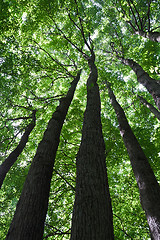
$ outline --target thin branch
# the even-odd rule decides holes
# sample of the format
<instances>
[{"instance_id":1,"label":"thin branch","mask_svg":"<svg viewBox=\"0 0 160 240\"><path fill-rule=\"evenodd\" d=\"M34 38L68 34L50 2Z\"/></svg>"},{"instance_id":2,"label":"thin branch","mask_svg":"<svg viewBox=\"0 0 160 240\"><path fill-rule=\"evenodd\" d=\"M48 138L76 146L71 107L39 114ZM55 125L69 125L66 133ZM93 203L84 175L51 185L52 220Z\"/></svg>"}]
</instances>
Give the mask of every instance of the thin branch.
<instances>
[{"instance_id":1,"label":"thin branch","mask_svg":"<svg viewBox=\"0 0 160 240\"><path fill-rule=\"evenodd\" d=\"M51 233L45 236L43 239L47 239L49 237L57 235L70 235L71 234L70 230L71 232L71 229L69 229L66 231L65 232L61 231L53 226L47 223L45 223L46 226L53 229L53 233Z\"/></svg>"},{"instance_id":2,"label":"thin branch","mask_svg":"<svg viewBox=\"0 0 160 240\"><path fill-rule=\"evenodd\" d=\"M68 182L69 181L65 179L58 171L54 169L55 173L61 177L72 189L73 190L75 191L75 187L74 187Z\"/></svg>"},{"instance_id":3,"label":"thin branch","mask_svg":"<svg viewBox=\"0 0 160 240\"><path fill-rule=\"evenodd\" d=\"M131 27L134 31L135 33L137 30L134 25L133 25L131 21L125 21L129 24L130 24Z\"/></svg>"},{"instance_id":4,"label":"thin branch","mask_svg":"<svg viewBox=\"0 0 160 240\"><path fill-rule=\"evenodd\" d=\"M66 71L67 75L71 76L69 77L74 77L64 66L64 65L57 60L52 57L52 55L43 48L41 47L39 43L37 43L34 39L34 42L39 46L39 50L40 49L46 53L51 59L59 65Z\"/></svg>"},{"instance_id":5,"label":"thin branch","mask_svg":"<svg viewBox=\"0 0 160 240\"><path fill-rule=\"evenodd\" d=\"M76 46L77 45L73 43L64 33L58 26L53 18L50 16L50 17L54 23L57 29L61 34L65 40L66 40L76 49L86 58L88 58L87 54L84 53L80 48Z\"/></svg>"},{"instance_id":6,"label":"thin branch","mask_svg":"<svg viewBox=\"0 0 160 240\"><path fill-rule=\"evenodd\" d=\"M74 0L74 1L76 5L77 13L81 28L80 30L83 38L84 42L88 48L92 55L93 51L93 50L89 45L85 37L84 30L83 26L82 19L79 14L78 5L76 0Z\"/></svg>"},{"instance_id":7,"label":"thin branch","mask_svg":"<svg viewBox=\"0 0 160 240\"><path fill-rule=\"evenodd\" d=\"M11 139L10 137L11 141L9 141L6 147L5 155L6 155L8 150L12 144L15 140L18 135L22 132L22 129L20 129Z\"/></svg>"},{"instance_id":8,"label":"thin branch","mask_svg":"<svg viewBox=\"0 0 160 240\"><path fill-rule=\"evenodd\" d=\"M132 240L134 240L125 230L120 228L117 226L119 230L120 230L128 237Z\"/></svg>"},{"instance_id":9,"label":"thin branch","mask_svg":"<svg viewBox=\"0 0 160 240\"><path fill-rule=\"evenodd\" d=\"M70 58L70 56L66 53L65 55L68 57L73 64L73 65L77 71L77 66L74 60L75 59Z\"/></svg>"},{"instance_id":10,"label":"thin branch","mask_svg":"<svg viewBox=\"0 0 160 240\"><path fill-rule=\"evenodd\" d=\"M141 96L139 95L136 96L140 99L140 101L141 103L149 109L150 109L150 110L159 121L160 119L160 113L154 106Z\"/></svg>"},{"instance_id":11,"label":"thin branch","mask_svg":"<svg viewBox=\"0 0 160 240\"><path fill-rule=\"evenodd\" d=\"M160 28L160 26L150 29L150 32L152 32L157 29Z\"/></svg>"},{"instance_id":12,"label":"thin branch","mask_svg":"<svg viewBox=\"0 0 160 240\"><path fill-rule=\"evenodd\" d=\"M150 31L150 25L151 27L150 20L150 9L151 1L153 0L150 0L148 8L147 16L148 20L148 31Z\"/></svg>"},{"instance_id":13,"label":"thin branch","mask_svg":"<svg viewBox=\"0 0 160 240\"><path fill-rule=\"evenodd\" d=\"M144 29L144 27L146 24L147 18L148 20L148 31L150 31L150 7L152 0L149 0L147 12L146 16L145 16L143 21L142 22L142 29Z\"/></svg>"},{"instance_id":14,"label":"thin branch","mask_svg":"<svg viewBox=\"0 0 160 240\"><path fill-rule=\"evenodd\" d=\"M117 226L126 236L130 237L131 240L133 240L133 239L125 230L123 226L123 221L122 220L118 215L114 214L113 215L118 218L121 224L123 229L122 229Z\"/></svg>"},{"instance_id":15,"label":"thin branch","mask_svg":"<svg viewBox=\"0 0 160 240\"><path fill-rule=\"evenodd\" d=\"M21 117L13 118L9 118L6 120L10 121L23 120L33 118L30 116L28 117Z\"/></svg>"},{"instance_id":16,"label":"thin branch","mask_svg":"<svg viewBox=\"0 0 160 240\"><path fill-rule=\"evenodd\" d=\"M31 94L36 98L30 98L28 99L35 100L36 99L41 101L54 100L59 100L59 98L66 96L63 94L50 97L45 97L47 98L43 97L39 97L31 90L30 89Z\"/></svg>"},{"instance_id":17,"label":"thin branch","mask_svg":"<svg viewBox=\"0 0 160 240\"><path fill-rule=\"evenodd\" d=\"M30 111L33 111L33 108L30 104L28 107L19 105L17 104L13 104L13 102L8 98L7 100L9 101L11 106L14 107L22 108Z\"/></svg>"},{"instance_id":18,"label":"thin branch","mask_svg":"<svg viewBox=\"0 0 160 240\"><path fill-rule=\"evenodd\" d=\"M140 16L139 12L136 7L133 1L134 0L127 0L131 2L138 16L139 21L141 26L141 30L143 30L142 24L142 20Z\"/></svg>"},{"instance_id":19,"label":"thin branch","mask_svg":"<svg viewBox=\"0 0 160 240\"><path fill-rule=\"evenodd\" d=\"M117 1L119 2L121 9L121 11L118 10L118 8L116 8L119 13L122 11L123 15L127 17L128 14L127 13L124 9L122 5L120 0ZM131 21L132 20L127 20L126 23L128 23L130 25L134 32L138 31L137 30L136 28ZM130 18L130 13L129 16Z\"/></svg>"},{"instance_id":20,"label":"thin branch","mask_svg":"<svg viewBox=\"0 0 160 240\"><path fill-rule=\"evenodd\" d=\"M81 31L81 29L80 28L72 18L69 12L68 15L68 16L71 21L76 27L77 29Z\"/></svg>"},{"instance_id":21,"label":"thin branch","mask_svg":"<svg viewBox=\"0 0 160 240\"><path fill-rule=\"evenodd\" d=\"M140 29L135 15L132 7L129 0L127 0L127 2L129 6L131 11L136 25L139 31L140 31Z\"/></svg>"}]
</instances>

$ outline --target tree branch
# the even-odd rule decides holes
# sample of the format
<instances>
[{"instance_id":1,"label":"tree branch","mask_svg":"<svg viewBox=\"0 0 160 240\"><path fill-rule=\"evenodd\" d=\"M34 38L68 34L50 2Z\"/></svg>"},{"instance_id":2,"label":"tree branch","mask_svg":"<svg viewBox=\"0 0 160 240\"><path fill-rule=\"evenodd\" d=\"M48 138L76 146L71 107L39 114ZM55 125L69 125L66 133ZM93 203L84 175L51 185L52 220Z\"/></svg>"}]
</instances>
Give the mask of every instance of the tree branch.
<instances>
[{"instance_id":1,"label":"tree branch","mask_svg":"<svg viewBox=\"0 0 160 240\"><path fill-rule=\"evenodd\" d=\"M76 0L74 0L74 1L76 5L77 13L79 21L81 28L80 29L84 42L88 48L92 55L93 51L93 50L89 45L85 37L84 30L83 26L82 19L80 16L78 8L78 5Z\"/></svg>"},{"instance_id":2,"label":"tree branch","mask_svg":"<svg viewBox=\"0 0 160 240\"><path fill-rule=\"evenodd\" d=\"M134 239L125 231L125 230L123 226L123 221L122 220L118 215L114 214L113 215L119 219L121 223L123 229L121 229L121 228L117 226L122 232L132 240Z\"/></svg>"},{"instance_id":3,"label":"tree branch","mask_svg":"<svg viewBox=\"0 0 160 240\"><path fill-rule=\"evenodd\" d=\"M152 0L149 0L147 12L146 16L145 16L143 21L142 22L142 29L143 31L144 27L146 24L147 18L148 20L148 27L147 28L149 32L150 30L150 7Z\"/></svg>"},{"instance_id":4,"label":"tree branch","mask_svg":"<svg viewBox=\"0 0 160 240\"><path fill-rule=\"evenodd\" d=\"M64 39L66 40L76 49L85 57L83 58L87 58L88 57L87 54L86 54L78 47L77 46L77 45L72 42L64 33L58 26L53 18L50 16L50 17L54 23L57 29L61 34Z\"/></svg>"},{"instance_id":5,"label":"tree branch","mask_svg":"<svg viewBox=\"0 0 160 240\"><path fill-rule=\"evenodd\" d=\"M130 0L127 0L128 5L131 11L136 25L139 31L140 31L140 29L135 15L132 7L130 3Z\"/></svg>"},{"instance_id":6,"label":"tree branch","mask_svg":"<svg viewBox=\"0 0 160 240\"><path fill-rule=\"evenodd\" d=\"M46 53L51 59L65 70L68 76L69 74L70 77L74 77L64 66L63 64L58 61L58 60L53 58L52 55L43 48L41 47L39 43L37 43L34 39L34 42L39 46L39 50L40 49Z\"/></svg>"},{"instance_id":7,"label":"tree branch","mask_svg":"<svg viewBox=\"0 0 160 240\"><path fill-rule=\"evenodd\" d=\"M141 30L143 30L142 24L142 20L140 16L139 12L136 7L133 1L134 0L127 0L131 2L138 16L139 21L141 26ZM138 22L137 23L138 25Z\"/></svg>"},{"instance_id":8,"label":"tree branch","mask_svg":"<svg viewBox=\"0 0 160 240\"><path fill-rule=\"evenodd\" d=\"M21 117L13 118L9 118L6 120L10 121L23 120L33 118L30 116L28 117Z\"/></svg>"},{"instance_id":9,"label":"tree branch","mask_svg":"<svg viewBox=\"0 0 160 240\"><path fill-rule=\"evenodd\" d=\"M69 181L65 179L58 171L54 169L55 173L61 177L72 189L73 190L75 191L75 187L74 187L68 182Z\"/></svg>"},{"instance_id":10,"label":"tree branch","mask_svg":"<svg viewBox=\"0 0 160 240\"><path fill-rule=\"evenodd\" d=\"M49 237L57 235L70 235L71 233L71 231L70 233L71 229L69 229L66 231L65 232L61 231L58 229L46 223L44 224L50 228L53 228L53 233L51 233L47 235L44 237L43 238L43 239L47 239Z\"/></svg>"}]
</instances>

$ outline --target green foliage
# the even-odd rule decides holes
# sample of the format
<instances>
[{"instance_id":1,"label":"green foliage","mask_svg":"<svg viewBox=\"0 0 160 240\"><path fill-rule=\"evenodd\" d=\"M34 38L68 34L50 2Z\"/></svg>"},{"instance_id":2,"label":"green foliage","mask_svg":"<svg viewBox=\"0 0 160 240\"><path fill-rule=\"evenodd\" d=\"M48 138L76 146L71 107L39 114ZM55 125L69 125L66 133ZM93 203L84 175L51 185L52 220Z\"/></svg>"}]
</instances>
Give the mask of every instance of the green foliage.
<instances>
[{"instance_id":1,"label":"green foliage","mask_svg":"<svg viewBox=\"0 0 160 240\"><path fill-rule=\"evenodd\" d=\"M137 35L132 35L125 22L127 20L133 20L126 1L94 1L86 0L80 1L70 0L60 0L56 1L46 0L27 1L16 0L1 2L0 15L0 69L1 73L0 78L0 101L1 111L0 115L1 127L0 164L15 149L26 127L31 119L22 119L31 116L32 110L37 109L36 116L37 120L35 128L30 136L26 147L8 174L6 178L0 193L1 218L0 227L0 237L4 240L8 229L31 162L48 123L59 102L59 99L65 95L77 71L82 68L81 79L78 86L63 127L52 179L48 211L45 224L44 239L69 239L71 215L73 206L76 171L75 159L80 145L84 111L86 104L86 83L89 73L87 62L83 55L90 56L92 46L96 56L96 64L98 68L98 82L100 90L102 111L101 116L103 128L103 132L106 148L106 159L110 190L112 200L115 235L117 239L149 239L149 232L144 213L140 204L138 190L127 153L120 135L115 114L110 102L105 84L106 80L110 83L119 102L127 115L128 120L148 159L158 180L160 175L159 161L160 155L159 148L160 138L159 134L160 126L159 122L145 106L141 104L136 94L142 95L148 101L155 105L149 93L137 83L136 76L128 66L123 66L117 58L117 54L137 61L152 78L159 80L159 56L160 48L158 43L152 42ZM160 4L152 0L151 9L151 17L154 28L158 26L157 21ZM134 1L141 17L145 16L147 1ZM123 7L127 14L124 19Z\"/></svg>"}]
</instances>

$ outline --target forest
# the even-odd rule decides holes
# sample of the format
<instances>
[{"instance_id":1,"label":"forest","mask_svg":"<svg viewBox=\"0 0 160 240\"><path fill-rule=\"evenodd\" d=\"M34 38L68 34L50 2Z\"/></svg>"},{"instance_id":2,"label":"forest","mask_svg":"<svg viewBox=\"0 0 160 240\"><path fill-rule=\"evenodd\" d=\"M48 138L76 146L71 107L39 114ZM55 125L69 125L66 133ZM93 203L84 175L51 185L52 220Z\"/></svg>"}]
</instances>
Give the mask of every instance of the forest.
<instances>
[{"instance_id":1,"label":"forest","mask_svg":"<svg viewBox=\"0 0 160 240\"><path fill-rule=\"evenodd\" d=\"M0 7L0 240L114 240L160 240L160 83L160 2L155 0L26 0L0 0Z\"/></svg>"}]
</instances>

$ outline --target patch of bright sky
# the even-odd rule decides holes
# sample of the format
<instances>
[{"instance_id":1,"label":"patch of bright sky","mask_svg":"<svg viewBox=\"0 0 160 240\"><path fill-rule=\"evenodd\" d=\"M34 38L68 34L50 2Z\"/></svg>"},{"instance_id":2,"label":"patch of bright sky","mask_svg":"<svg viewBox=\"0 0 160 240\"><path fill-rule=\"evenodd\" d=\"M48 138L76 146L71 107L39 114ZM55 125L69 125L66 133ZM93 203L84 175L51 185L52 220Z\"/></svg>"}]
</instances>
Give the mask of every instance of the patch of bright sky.
<instances>
[{"instance_id":1,"label":"patch of bright sky","mask_svg":"<svg viewBox=\"0 0 160 240\"><path fill-rule=\"evenodd\" d=\"M23 23L26 21L27 17L27 13L25 11L22 16L22 19Z\"/></svg>"},{"instance_id":2,"label":"patch of bright sky","mask_svg":"<svg viewBox=\"0 0 160 240\"><path fill-rule=\"evenodd\" d=\"M98 29L96 29L91 37L92 41L93 40L97 37L99 32ZM86 50L88 50L88 48L85 43L84 48ZM89 39L88 41L89 46L90 44Z\"/></svg>"},{"instance_id":3,"label":"patch of bright sky","mask_svg":"<svg viewBox=\"0 0 160 240\"><path fill-rule=\"evenodd\" d=\"M0 65L5 62L4 58L0 57Z\"/></svg>"},{"instance_id":4,"label":"patch of bright sky","mask_svg":"<svg viewBox=\"0 0 160 240\"><path fill-rule=\"evenodd\" d=\"M93 0L90 1L94 4L92 5L94 5L102 9L102 6L98 3Z\"/></svg>"},{"instance_id":5,"label":"patch of bright sky","mask_svg":"<svg viewBox=\"0 0 160 240\"><path fill-rule=\"evenodd\" d=\"M96 29L93 34L91 38L92 40L96 38L97 37L99 32L98 29Z\"/></svg>"},{"instance_id":6,"label":"patch of bright sky","mask_svg":"<svg viewBox=\"0 0 160 240\"><path fill-rule=\"evenodd\" d=\"M141 84L139 84L138 86L137 84L137 89L141 91L147 91L145 87ZM130 79L132 77L128 76L123 76L124 81L127 83Z\"/></svg>"},{"instance_id":7,"label":"patch of bright sky","mask_svg":"<svg viewBox=\"0 0 160 240\"><path fill-rule=\"evenodd\" d=\"M78 82L77 89L78 89L82 88L80 87L86 84L87 78L88 77L85 71L83 71L81 72L80 81Z\"/></svg>"}]
</instances>

